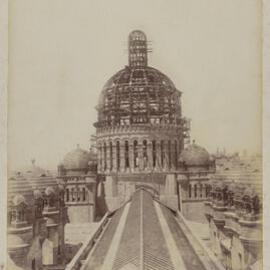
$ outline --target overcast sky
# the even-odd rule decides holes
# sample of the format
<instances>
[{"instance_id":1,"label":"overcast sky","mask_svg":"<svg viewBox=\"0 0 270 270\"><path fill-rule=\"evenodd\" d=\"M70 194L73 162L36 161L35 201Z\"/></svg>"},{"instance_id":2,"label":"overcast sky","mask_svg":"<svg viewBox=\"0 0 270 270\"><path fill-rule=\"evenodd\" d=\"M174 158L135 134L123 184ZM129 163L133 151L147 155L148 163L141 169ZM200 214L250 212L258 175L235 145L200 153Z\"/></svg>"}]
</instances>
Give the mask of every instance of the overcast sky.
<instances>
[{"instance_id":1,"label":"overcast sky","mask_svg":"<svg viewBox=\"0 0 270 270\"><path fill-rule=\"evenodd\" d=\"M182 98L183 114L192 120L191 137L211 152L224 147L230 152L246 149L250 152L258 152L260 148L261 125L260 120L261 76L260 1L250 0L138 0L134 1L124 0L56 0L52 1L36 0L11 0L10 4L9 37L9 111L8 130L9 164L11 169L24 167L30 164L30 159L34 157L39 166L51 169L55 169L65 153L76 147L77 142L84 148L88 148L90 135L96 132L92 125L96 120L95 106L102 88L106 81L127 63L127 38L130 31L140 29L145 32L153 50L149 57L149 64L169 76L183 94Z\"/></svg>"}]
</instances>

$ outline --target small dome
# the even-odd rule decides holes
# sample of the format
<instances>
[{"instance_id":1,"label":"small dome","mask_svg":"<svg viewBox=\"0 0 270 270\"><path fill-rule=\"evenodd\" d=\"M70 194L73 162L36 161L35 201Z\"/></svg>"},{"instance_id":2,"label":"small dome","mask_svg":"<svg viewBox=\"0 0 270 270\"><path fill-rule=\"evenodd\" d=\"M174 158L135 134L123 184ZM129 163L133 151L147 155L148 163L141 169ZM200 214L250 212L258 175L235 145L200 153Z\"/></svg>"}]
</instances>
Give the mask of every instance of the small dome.
<instances>
[{"instance_id":1,"label":"small dome","mask_svg":"<svg viewBox=\"0 0 270 270\"><path fill-rule=\"evenodd\" d=\"M92 162L96 162L97 157L96 156L93 152L91 152L81 149L78 144L76 149L66 154L63 161L63 165L65 168L66 169L85 169L89 167L88 164Z\"/></svg>"},{"instance_id":2,"label":"small dome","mask_svg":"<svg viewBox=\"0 0 270 270\"><path fill-rule=\"evenodd\" d=\"M47 187L45 191L45 194L48 196L52 195L50 194L55 194L55 192L54 188L50 187Z\"/></svg>"},{"instance_id":3,"label":"small dome","mask_svg":"<svg viewBox=\"0 0 270 270\"><path fill-rule=\"evenodd\" d=\"M18 236L14 234L8 234L7 238L8 248L14 248L18 247L16 248L22 247L27 245L23 240L23 239Z\"/></svg>"},{"instance_id":4,"label":"small dome","mask_svg":"<svg viewBox=\"0 0 270 270\"><path fill-rule=\"evenodd\" d=\"M56 222L51 218L47 218L46 220L46 224L49 225L56 225Z\"/></svg>"},{"instance_id":5,"label":"small dome","mask_svg":"<svg viewBox=\"0 0 270 270\"><path fill-rule=\"evenodd\" d=\"M32 194L34 194L34 198L37 199L42 198L43 197L41 191L37 189L33 191L35 192Z\"/></svg>"},{"instance_id":6,"label":"small dome","mask_svg":"<svg viewBox=\"0 0 270 270\"><path fill-rule=\"evenodd\" d=\"M27 179L20 174L18 174L8 179L8 205L9 207L12 202L13 204L13 199L16 195L20 195L24 197L27 204L31 205L33 201L33 190L32 186Z\"/></svg>"},{"instance_id":7,"label":"small dome","mask_svg":"<svg viewBox=\"0 0 270 270\"><path fill-rule=\"evenodd\" d=\"M35 178L39 177L50 176L51 174L46 170L36 165L36 160L32 158L30 166L28 166L22 169L21 172L26 176L24 177L31 178Z\"/></svg>"},{"instance_id":8,"label":"small dome","mask_svg":"<svg viewBox=\"0 0 270 270\"><path fill-rule=\"evenodd\" d=\"M231 192L233 192L234 193L237 187L237 184L234 182L230 182L232 183L229 183L228 187L228 191Z\"/></svg>"},{"instance_id":9,"label":"small dome","mask_svg":"<svg viewBox=\"0 0 270 270\"><path fill-rule=\"evenodd\" d=\"M210 156L206 149L200 146L198 146L194 141L192 145L191 143L186 149L184 149L180 155L180 156L179 160L184 163L188 166L204 166L209 165L210 160Z\"/></svg>"},{"instance_id":10,"label":"small dome","mask_svg":"<svg viewBox=\"0 0 270 270\"><path fill-rule=\"evenodd\" d=\"M8 253L7 258L7 269L18 270L25 270L21 267L20 267L14 263L14 262L10 257Z\"/></svg>"},{"instance_id":11,"label":"small dome","mask_svg":"<svg viewBox=\"0 0 270 270\"><path fill-rule=\"evenodd\" d=\"M254 189L254 188L251 187L247 187L244 191L244 196L247 196L251 198L255 197L257 195Z\"/></svg>"},{"instance_id":12,"label":"small dome","mask_svg":"<svg viewBox=\"0 0 270 270\"><path fill-rule=\"evenodd\" d=\"M17 206L21 204L22 203L26 204L26 201L24 196L19 194L15 196L14 197L12 201L14 206Z\"/></svg>"},{"instance_id":13,"label":"small dome","mask_svg":"<svg viewBox=\"0 0 270 270\"><path fill-rule=\"evenodd\" d=\"M63 184L59 184L58 187L59 192L66 190L65 189Z\"/></svg>"}]
</instances>

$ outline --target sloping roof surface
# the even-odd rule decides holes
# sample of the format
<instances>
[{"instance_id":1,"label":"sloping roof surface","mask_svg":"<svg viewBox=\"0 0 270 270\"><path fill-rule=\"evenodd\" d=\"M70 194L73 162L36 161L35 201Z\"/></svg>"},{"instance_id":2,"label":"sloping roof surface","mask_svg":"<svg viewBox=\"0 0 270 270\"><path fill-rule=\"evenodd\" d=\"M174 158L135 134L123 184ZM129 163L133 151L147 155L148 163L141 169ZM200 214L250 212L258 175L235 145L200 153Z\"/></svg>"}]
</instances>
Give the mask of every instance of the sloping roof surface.
<instances>
[{"instance_id":1,"label":"sloping roof surface","mask_svg":"<svg viewBox=\"0 0 270 270\"><path fill-rule=\"evenodd\" d=\"M190 269L194 270L198 269L203 270L205 268L179 225L173 212L166 207L155 201L150 193L140 188L133 196L132 200L117 211L112 217L104 232L101 236L86 260L86 264L84 269L90 270L105 269L119 270L128 269L162 270ZM174 249L169 245L168 237L174 245ZM181 268L177 263L181 264Z\"/></svg>"}]
</instances>

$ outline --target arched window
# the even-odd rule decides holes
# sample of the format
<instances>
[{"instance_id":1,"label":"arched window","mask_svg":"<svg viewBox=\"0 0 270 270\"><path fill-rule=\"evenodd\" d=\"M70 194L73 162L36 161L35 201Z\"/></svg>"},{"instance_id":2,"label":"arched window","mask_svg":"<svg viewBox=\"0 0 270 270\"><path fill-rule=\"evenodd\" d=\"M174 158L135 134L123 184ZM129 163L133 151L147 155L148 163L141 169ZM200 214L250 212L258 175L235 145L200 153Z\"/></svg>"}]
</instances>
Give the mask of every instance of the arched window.
<instances>
[{"instance_id":1,"label":"arched window","mask_svg":"<svg viewBox=\"0 0 270 270\"><path fill-rule=\"evenodd\" d=\"M143 142L143 165L145 169L147 166L148 161L147 148L147 142L145 139Z\"/></svg>"},{"instance_id":2,"label":"arched window","mask_svg":"<svg viewBox=\"0 0 270 270\"><path fill-rule=\"evenodd\" d=\"M152 149L153 163L153 167L156 167L156 141L154 141L156 140L152 141Z\"/></svg>"},{"instance_id":3,"label":"arched window","mask_svg":"<svg viewBox=\"0 0 270 270\"><path fill-rule=\"evenodd\" d=\"M117 170L121 169L120 168L120 143L121 142L117 141L116 146L116 161L117 165L116 163L117 167Z\"/></svg>"},{"instance_id":4,"label":"arched window","mask_svg":"<svg viewBox=\"0 0 270 270\"><path fill-rule=\"evenodd\" d=\"M106 144L105 142L103 147L104 153L104 170L107 170L107 149Z\"/></svg>"},{"instance_id":5,"label":"arched window","mask_svg":"<svg viewBox=\"0 0 270 270\"><path fill-rule=\"evenodd\" d=\"M191 184L189 184L188 189L189 194L189 198L193 197L192 196L192 188Z\"/></svg>"},{"instance_id":6,"label":"arched window","mask_svg":"<svg viewBox=\"0 0 270 270\"><path fill-rule=\"evenodd\" d=\"M134 140L133 145L134 159L134 168L137 168L139 164L138 155L138 144L137 140Z\"/></svg>"},{"instance_id":7,"label":"arched window","mask_svg":"<svg viewBox=\"0 0 270 270\"><path fill-rule=\"evenodd\" d=\"M69 202L69 189L67 187L66 192L66 201Z\"/></svg>"},{"instance_id":8,"label":"arched window","mask_svg":"<svg viewBox=\"0 0 270 270\"><path fill-rule=\"evenodd\" d=\"M170 163L172 163L171 160L172 162L171 155L171 142L169 139L168 144L168 165L170 170L172 164Z\"/></svg>"},{"instance_id":9,"label":"arched window","mask_svg":"<svg viewBox=\"0 0 270 270\"><path fill-rule=\"evenodd\" d=\"M202 199L203 195L203 186L204 185L200 184L200 196Z\"/></svg>"},{"instance_id":10,"label":"arched window","mask_svg":"<svg viewBox=\"0 0 270 270\"><path fill-rule=\"evenodd\" d=\"M85 201L86 199L86 192L84 187L83 186L82 193L82 200Z\"/></svg>"},{"instance_id":11,"label":"arched window","mask_svg":"<svg viewBox=\"0 0 270 270\"><path fill-rule=\"evenodd\" d=\"M164 165L165 154L164 149L164 142L162 139L160 143L161 151L161 166L163 169Z\"/></svg>"},{"instance_id":12,"label":"arched window","mask_svg":"<svg viewBox=\"0 0 270 270\"><path fill-rule=\"evenodd\" d=\"M195 183L194 188L194 197L197 198L197 185Z\"/></svg>"},{"instance_id":13,"label":"arched window","mask_svg":"<svg viewBox=\"0 0 270 270\"><path fill-rule=\"evenodd\" d=\"M125 168L129 168L129 145L128 141L125 141Z\"/></svg>"},{"instance_id":14,"label":"arched window","mask_svg":"<svg viewBox=\"0 0 270 270\"><path fill-rule=\"evenodd\" d=\"M113 168L113 149L112 142L109 143L110 158L110 170L114 169Z\"/></svg>"}]
</instances>

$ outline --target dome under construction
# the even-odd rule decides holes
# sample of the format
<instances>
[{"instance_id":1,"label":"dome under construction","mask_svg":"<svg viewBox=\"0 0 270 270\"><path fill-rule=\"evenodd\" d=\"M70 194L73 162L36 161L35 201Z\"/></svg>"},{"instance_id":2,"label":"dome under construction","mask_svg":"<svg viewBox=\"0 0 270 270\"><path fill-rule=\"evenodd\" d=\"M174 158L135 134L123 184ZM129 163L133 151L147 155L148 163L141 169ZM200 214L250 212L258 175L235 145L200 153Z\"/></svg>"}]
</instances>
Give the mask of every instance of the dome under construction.
<instances>
[{"instance_id":1,"label":"dome under construction","mask_svg":"<svg viewBox=\"0 0 270 270\"><path fill-rule=\"evenodd\" d=\"M183 149L184 139L188 137L189 127L188 121L182 117L181 106L181 93L170 79L160 71L152 67L148 66L148 51L146 35L142 31L136 30L129 33L128 42L129 60L128 65L110 78L106 83L101 93L97 107L98 113L98 120L95 124L97 131L97 143L99 158L98 171L103 173L118 172L130 172L155 170L156 171L166 171L176 169L177 165L178 156Z\"/></svg>"}]
</instances>

